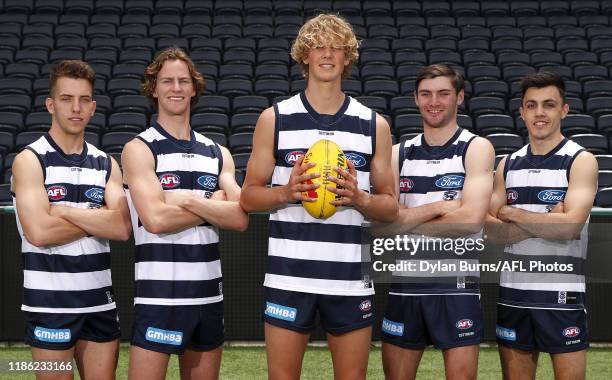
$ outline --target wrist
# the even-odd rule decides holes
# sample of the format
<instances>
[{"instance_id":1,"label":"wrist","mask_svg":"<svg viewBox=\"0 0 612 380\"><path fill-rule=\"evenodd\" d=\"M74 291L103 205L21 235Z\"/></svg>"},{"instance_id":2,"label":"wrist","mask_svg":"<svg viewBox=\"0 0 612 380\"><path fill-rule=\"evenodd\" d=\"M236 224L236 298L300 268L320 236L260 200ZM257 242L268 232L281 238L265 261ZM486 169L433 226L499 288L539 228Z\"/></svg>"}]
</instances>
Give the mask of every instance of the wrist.
<instances>
[{"instance_id":1,"label":"wrist","mask_svg":"<svg viewBox=\"0 0 612 380\"><path fill-rule=\"evenodd\" d=\"M361 210L365 209L370 201L370 200L372 196L371 194L366 192L363 190L359 189L358 192L359 196L355 199L355 207Z\"/></svg>"}]
</instances>

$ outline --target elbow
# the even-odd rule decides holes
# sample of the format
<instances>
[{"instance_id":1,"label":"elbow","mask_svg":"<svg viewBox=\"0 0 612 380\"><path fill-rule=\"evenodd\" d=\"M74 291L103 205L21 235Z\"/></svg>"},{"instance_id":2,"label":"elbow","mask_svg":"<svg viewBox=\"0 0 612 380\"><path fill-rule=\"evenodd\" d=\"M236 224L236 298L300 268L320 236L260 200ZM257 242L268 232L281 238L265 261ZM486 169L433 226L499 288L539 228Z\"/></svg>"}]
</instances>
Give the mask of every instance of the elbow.
<instances>
[{"instance_id":1,"label":"elbow","mask_svg":"<svg viewBox=\"0 0 612 380\"><path fill-rule=\"evenodd\" d=\"M119 233L116 239L114 240L122 241L126 241L130 239L131 232L131 228L129 225L128 228L124 228L120 229Z\"/></svg>"},{"instance_id":2,"label":"elbow","mask_svg":"<svg viewBox=\"0 0 612 380\"><path fill-rule=\"evenodd\" d=\"M236 218L235 219L234 224L233 222L231 226L228 226L228 229L234 230L240 232L244 232L247 230L249 223L249 219L248 214L242 212L240 216Z\"/></svg>"},{"instance_id":3,"label":"elbow","mask_svg":"<svg viewBox=\"0 0 612 380\"><path fill-rule=\"evenodd\" d=\"M26 238L29 243L37 247L42 247L49 246L51 245L51 241L45 236L41 233L32 233L30 234L26 234Z\"/></svg>"},{"instance_id":4,"label":"elbow","mask_svg":"<svg viewBox=\"0 0 612 380\"><path fill-rule=\"evenodd\" d=\"M162 234L167 232L166 227L161 219L162 218L157 218L154 217L150 218L142 218L141 220L142 224L146 231L152 234Z\"/></svg>"},{"instance_id":5,"label":"elbow","mask_svg":"<svg viewBox=\"0 0 612 380\"><path fill-rule=\"evenodd\" d=\"M244 210L244 212L248 214L249 213L256 211L249 203L244 195L244 191L243 191L239 201L239 205L242 210Z\"/></svg>"}]
</instances>

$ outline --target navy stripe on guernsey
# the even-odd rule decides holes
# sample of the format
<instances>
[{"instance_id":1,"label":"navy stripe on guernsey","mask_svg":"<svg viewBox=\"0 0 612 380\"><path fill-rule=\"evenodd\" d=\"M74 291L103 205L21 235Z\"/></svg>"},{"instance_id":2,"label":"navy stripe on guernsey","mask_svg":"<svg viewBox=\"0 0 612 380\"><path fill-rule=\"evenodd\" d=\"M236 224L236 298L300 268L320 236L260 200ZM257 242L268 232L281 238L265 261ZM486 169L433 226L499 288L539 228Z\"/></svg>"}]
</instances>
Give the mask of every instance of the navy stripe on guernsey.
<instances>
[{"instance_id":1,"label":"navy stripe on guernsey","mask_svg":"<svg viewBox=\"0 0 612 380\"><path fill-rule=\"evenodd\" d=\"M312 218L299 203L286 205L271 213L269 234L268 263L264 286L285 290L328 295L367 295L374 294L373 284L362 269L361 234L363 215L353 207L340 207L333 216L325 220ZM356 165L359 188L370 192L370 163L375 151L376 113L347 95L343 104L335 115L319 115L308 102L303 92L274 106L276 120L274 153L276 162L271 181L271 186L279 186L287 184L297 153L304 154L317 140L326 139L336 142L349 158L351 153Z\"/></svg>"},{"instance_id":2,"label":"navy stripe on guernsey","mask_svg":"<svg viewBox=\"0 0 612 380\"><path fill-rule=\"evenodd\" d=\"M222 280L219 250L219 239L217 227L206 223L171 234L151 234L142 225L132 201L129 189L126 187L135 241L135 304L166 305L196 305L218 302L223 300L221 284ZM218 177L223 164L220 147L211 140L192 131L190 140L177 140L156 123L136 137L141 140L148 146L154 157L156 174L164 191L188 190L200 196L208 198L218 189Z\"/></svg>"},{"instance_id":3,"label":"navy stripe on guernsey","mask_svg":"<svg viewBox=\"0 0 612 380\"><path fill-rule=\"evenodd\" d=\"M444 200L461 199L465 177L465 156L469 145L476 136L465 129L458 128L454 135L442 146L429 146L425 140L424 135L420 134L400 145L399 150L400 191L399 202L410 208ZM474 294L479 292L479 272L446 271L434 274L394 272L390 293L402 295L417 294L421 295L436 294ZM442 258L445 264L454 264L459 269L459 262L454 252L427 252L428 257L436 256ZM418 268L422 260L414 259L401 259L401 261L413 261ZM481 237L481 232L464 237L475 239ZM472 264L478 264L478 258L467 260ZM424 237L415 235L410 237L414 239L420 239Z\"/></svg>"},{"instance_id":4,"label":"navy stripe on guernsey","mask_svg":"<svg viewBox=\"0 0 612 380\"><path fill-rule=\"evenodd\" d=\"M545 262L572 263L574 271L570 273L556 273L502 272L500 279L500 303L510 306L537 308L561 308L580 309L584 308L585 279L584 274L588 237L588 221L583 228L578 239L565 241L531 238L506 246L506 252L518 257L522 260L535 260ZM546 155L533 155L529 144L507 157L504 172L507 200L510 206L533 212L542 213L549 212L558 202L563 200L568 186L571 167L574 160L584 149L573 141L565 139ZM578 302L571 302L570 292L578 294Z\"/></svg>"},{"instance_id":5,"label":"navy stripe on guernsey","mask_svg":"<svg viewBox=\"0 0 612 380\"><path fill-rule=\"evenodd\" d=\"M22 310L30 312L57 313L86 313L115 309L110 269L111 265L109 244L107 240L91 236L84 237L68 244L50 247L37 247L31 244L24 235L22 226L16 212L17 224L22 240L22 256L24 272L24 286ZM44 183L50 203L82 208L98 208L104 205L104 190L111 173L111 162L109 156L86 142L81 154L65 155L48 134L25 147L36 155L43 171ZM16 207L16 199L12 199Z\"/></svg>"}]
</instances>

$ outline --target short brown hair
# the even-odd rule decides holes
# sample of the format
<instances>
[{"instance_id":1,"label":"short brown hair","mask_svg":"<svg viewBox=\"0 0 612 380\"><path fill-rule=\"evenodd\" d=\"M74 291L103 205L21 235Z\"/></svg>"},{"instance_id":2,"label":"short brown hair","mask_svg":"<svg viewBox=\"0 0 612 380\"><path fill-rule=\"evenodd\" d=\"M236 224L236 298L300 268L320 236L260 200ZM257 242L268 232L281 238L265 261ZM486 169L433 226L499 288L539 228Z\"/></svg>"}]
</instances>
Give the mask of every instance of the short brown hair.
<instances>
[{"instance_id":1,"label":"short brown hair","mask_svg":"<svg viewBox=\"0 0 612 380\"><path fill-rule=\"evenodd\" d=\"M321 46L337 46L343 48L349 63L344 69L341 79L345 79L350 75L353 63L358 60L358 48L359 44L351 25L343 18L335 14L319 14L306 22L300 29L291 49L291 56L300 66L302 73L307 80L308 78L308 64L303 63L311 49Z\"/></svg>"},{"instance_id":2,"label":"short brown hair","mask_svg":"<svg viewBox=\"0 0 612 380\"><path fill-rule=\"evenodd\" d=\"M54 65L50 73L49 92L50 96L52 96L59 78L64 77L75 79L86 79L91 85L93 94L96 76L94 71L88 63L80 60L63 60Z\"/></svg>"},{"instance_id":3,"label":"short brown hair","mask_svg":"<svg viewBox=\"0 0 612 380\"><path fill-rule=\"evenodd\" d=\"M456 93L458 93L464 89L465 81L463 75L459 72L449 66L442 64L434 64L427 66L423 67L417 76L415 86L415 90L418 92L419 85L422 80L427 79L433 79L437 77L448 77L451 81L451 83L455 89Z\"/></svg>"},{"instance_id":4,"label":"short brown hair","mask_svg":"<svg viewBox=\"0 0 612 380\"><path fill-rule=\"evenodd\" d=\"M528 74L520 80L520 86L523 98L528 89L533 88L542 88L550 86L555 86L558 90L561 97L564 103L566 102L565 95L565 84L561 76L556 73L543 71L543 72L534 73Z\"/></svg>"},{"instance_id":5,"label":"short brown hair","mask_svg":"<svg viewBox=\"0 0 612 380\"><path fill-rule=\"evenodd\" d=\"M204 78L200 72L198 72L193 62L187 54L181 49L177 47L170 47L159 53L151 64L145 69L144 76L144 81L142 87L143 94L147 96L152 103L157 107L157 99L152 95L154 94L157 82L157 76L166 61L181 60L187 65L193 84L195 92L195 96L191 98L191 105L195 105L204 90L205 84Z\"/></svg>"}]
</instances>

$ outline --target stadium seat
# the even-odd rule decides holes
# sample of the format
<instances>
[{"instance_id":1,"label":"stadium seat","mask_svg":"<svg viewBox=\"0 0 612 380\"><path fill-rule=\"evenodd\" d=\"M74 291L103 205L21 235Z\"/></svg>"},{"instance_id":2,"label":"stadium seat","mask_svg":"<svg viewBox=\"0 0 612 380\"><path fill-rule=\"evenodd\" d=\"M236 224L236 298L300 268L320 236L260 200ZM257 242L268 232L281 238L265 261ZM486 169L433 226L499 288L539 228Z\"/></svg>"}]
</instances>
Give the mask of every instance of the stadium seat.
<instances>
[{"instance_id":1,"label":"stadium seat","mask_svg":"<svg viewBox=\"0 0 612 380\"><path fill-rule=\"evenodd\" d=\"M586 112L592 116L596 119L603 115L612 114L612 97L594 97L586 99Z\"/></svg>"},{"instance_id":2,"label":"stadium seat","mask_svg":"<svg viewBox=\"0 0 612 380\"><path fill-rule=\"evenodd\" d=\"M245 95L249 95L253 93L253 88L251 80L239 79L225 79L218 82L217 91L219 94L230 97Z\"/></svg>"},{"instance_id":3,"label":"stadium seat","mask_svg":"<svg viewBox=\"0 0 612 380\"><path fill-rule=\"evenodd\" d=\"M20 94L25 95L30 94L32 90L32 84L30 79L22 78L5 78L0 80L0 95L16 94Z\"/></svg>"},{"instance_id":4,"label":"stadium seat","mask_svg":"<svg viewBox=\"0 0 612 380\"><path fill-rule=\"evenodd\" d=\"M228 114L224 113L208 112L206 113L197 113L192 115L190 124L193 129L198 132L203 133L211 132L216 133L228 134L230 130L229 127L229 119Z\"/></svg>"},{"instance_id":5,"label":"stadium seat","mask_svg":"<svg viewBox=\"0 0 612 380\"><path fill-rule=\"evenodd\" d=\"M39 138L47 133L47 131L24 131L26 132L21 132L16 135L15 144L15 148L17 151L39 139ZM6 165L6 159L5 162Z\"/></svg>"},{"instance_id":6,"label":"stadium seat","mask_svg":"<svg viewBox=\"0 0 612 380\"><path fill-rule=\"evenodd\" d=\"M606 154L602 154L604 155L595 155L595 157L597 161L599 170L612 170L612 155Z\"/></svg>"},{"instance_id":7,"label":"stadium seat","mask_svg":"<svg viewBox=\"0 0 612 380\"><path fill-rule=\"evenodd\" d=\"M595 121L592 116L588 115L578 114L568 114L565 118L561 120L561 130L564 136L569 137L576 134L588 134L596 132Z\"/></svg>"},{"instance_id":8,"label":"stadium seat","mask_svg":"<svg viewBox=\"0 0 612 380\"><path fill-rule=\"evenodd\" d=\"M376 96L361 96L356 98L360 103L373 110L380 114L387 114L387 103L385 98Z\"/></svg>"},{"instance_id":9,"label":"stadium seat","mask_svg":"<svg viewBox=\"0 0 612 380\"><path fill-rule=\"evenodd\" d=\"M193 114L210 112L215 113L229 113L230 109L230 99L224 96L210 95L204 95L199 98L197 103L193 107L192 105L191 111Z\"/></svg>"},{"instance_id":10,"label":"stadium seat","mask_svg":"<svg viewBox=\"0 0 612 380\"><path fill-rule=\"evenodd\" d=\"M123 149L124 145L130 141L137 136L137 133L131 132L108 132L102 136L102 150L107 153L120 153Z\"/></svg>"},{"instance_id":11,"label":"stadium seat","mask_svg":"<svg viewBox=\"0 0 612 380\"><path fill-rule=\"evenodd\" d=\"M48 131L51 125L52 119L52 115L45 111L43 112L33 112L26 115L25 124L25 129L29 131L44 131L44 132Z\"/></svg>"},{"instance_id":12,"label":"stadium seat","mask_svg":"<svg viewBox=\"0 0 612 380\"><path fill-rule=\"evenodd\" d=\"M0 156L6 156L6 154L10 152L14 149L15 145L15 137L13 133L5 131L0 131ZM1 164L0 168L2 168Z\"/></svg>"},{"instance_id":13,"label":"stadium seat","mask_svg":"<svg viewBox=\"0 0 612 380\"><path fill-rule=\"evenodd\" d=\"M608 170L599 170L598 175L598 188L608 188L612 187L612 171Z\"/></svg>"},{"instance_id":14,"label":"stadium seat","mask_svg":"<svg viewBox=\"0 0 612 380\"><path fill-rule=\"evenodd\" d=\"M245 171L247 167L248 161L250 158L250 153L246 152L248 153L237 153L232 155L237 173L237 179L236 177L237 182L238 182L240 186L244 180ZM242 176L239 178L238 172Z\"/></svg>"},{"instance_id":15,"label":"stadium seat","mask_svg":"<svg viewBox=\"0 0 612 380\"><path fill-rule=\"evenodd\" d=\"M500 155L509 154L514 152L522 148L524 144L522 137L518 135L510 133L494 133L486 135L486 137L492 144L494 148L496 155Z\"/></svg>"},{"instance_id":16,"label":"stadium seat","mask_svg":"<svg viewBox=\"0 0 612 380\"><path fill-rule=\"evenodd\" d=\"M475 118L475 122L476 130L479 135L485 136L491 134L496 134L513 133L516 131L514 125L514 121L512 117L507 115L491 114L483 114Z\"/></svg>"},{"instance_id":17,"label":"stadium seat","mask_svg":"<svg viewBox=\"0 0 612 380\"><path fill-rule=\"evenodd\" d=\"M224 133L214 132L204 132L203 135L218 144L222 146L227 147L227 137Z\"/></svg>"},{"instance_id":18,"label":"stadium seat","mask_svg":"<svg viewBox=\"0 0 612 380\"><path fill-rule=\"evenodd\" d=\"M219 79L245 79L250 80L253 76L253 69L252 65L248 64L240 63L232 63L219 66Z\"/></svg>"},{"instance_id":19,"label":"stadium seat","mask_svg":"<svg viewBox=\"0 0 612 380\"><path fill-rule=\"evenodd\" d=\"M260 96L238 96L233 99L232 106L232 110L234 114L251 113L260 113L265 109L269 107L270 103L266 97Z\"/></svg>"},{"instance_id":20,"label":"stadium seat","mask_svg":"<svg viewBox=\"0 0 612 380\"><path fill-rule=\"evenodd\" d=\"M602 188L600 187L596 195L595 202L595 206L608 208L612 207L612 187L604 187Z\"/></svg>"},{"instance_id":21,"label":"stadium seat","mask_svg":"<svg viewBox=\"0 0 612 380\"><path fill-rule=\"evenodd\" d=\"M400 114L394 118L392 127L393 133L397 136L401 136L407 134L423 133L423 123L422 118L420 114Z\"/></svg>"},{"instance_id":22,"label":"stadium seat","mask_svg":"<svg viewBox=\"0 0 612 380\"><path fill-rule=\"evenodd\" d=\"M261 79L256 81L255 82L254 89L254 93L260 96L265 96L270 99L279 96L288 95L290 91L289 84L286 80L274 79Z\"/></svg>"},{"instance_id":23,"label":"stadium seat","mask_svg":"<svg viewBox=\"0 0 612 380\"><path fill-rule=\"evenodd\" d=\"M253 137L253 132L244 132L242 133L237 133L230 135L229 140L229 144L230 150L232 154L243 153L250 153L252 149Z\"/></svg>"},{"instance_id":24,"label":"stadium seat","mask_svg":"<svg viewBox=\"0 0 612 380\"><path fill-rule=\"evenodd\" d=\"M471 114L476 117L481 115L490 114L505 114L505 103L503 99L492 97L474 97L468 100L468 108Z\"/></svg>"},{"instance_id":25,"label":"stadium seat","mask_svg":"<svg viewBox=\"0 0 612 380\"><path fill-rule=\"evenodd\" d=\"M416 104L413 96L400 96L391 98L389 104L389 108L391 115L395 116L403 114L408 114L413 113L411 114L419 113L419 110Z\"/></svg>"},{"instance_id":26,"label":"stadium seat","mask_svg":"<svg viewBox=\"0 0 612 380\"><path fill-rule=\"evenodd\" d=\"M31 104L31 100L29 96L21 94L0 94L0 112L17 112L22 114L30 110Z\"/></svg>"},{"instance_id":27,"label":"stadium seat","mask_svg":"<svg viewBox=\"0 0 612 380\"><path fill-rule=\"evenodd\" d=\"M149 101L146 96L140 95L122 95L116 96L113 100L113 112L140 112L145 114L149 113L151 109L151 105Z\"/></svg>"},{"instance_id":28,"label":"stadium seat","mask_svg":"<svg viewBox=\"0 0 612 380\"><path fill-rule=\"evenodd\" d=\"M569 137L570 139L583 147L590 152L594 154L608 154L608 143L605 136L600 135L590 133L592 134L577 134Z\"/></svg>"},{"instance_id":29,"label":"stadium seat","mask_svg":"<svg viewBox=\"0 0 612 380\"><path fill-rule=\"evenodd\" d=\"M147 119L145 115L141 113L133 112L118 112L110 115L108 119L108 128L113 132L122 132L139 133L144 130L147 126ZM104 140L103 143L104 146Z\"/></svg>"},{"instance_id":30,"label":"stadium seat","mask_svg":"<svg viewBox=\"0 0 612 380\"><path fill-rule=\"evenodd\" d=\"M241 133L246 132L250 133L254 131L257 121L259 117L259 113L234 113L231 117L230 128L231 130L231 134Z\"/></svg>"}]
</instances>

